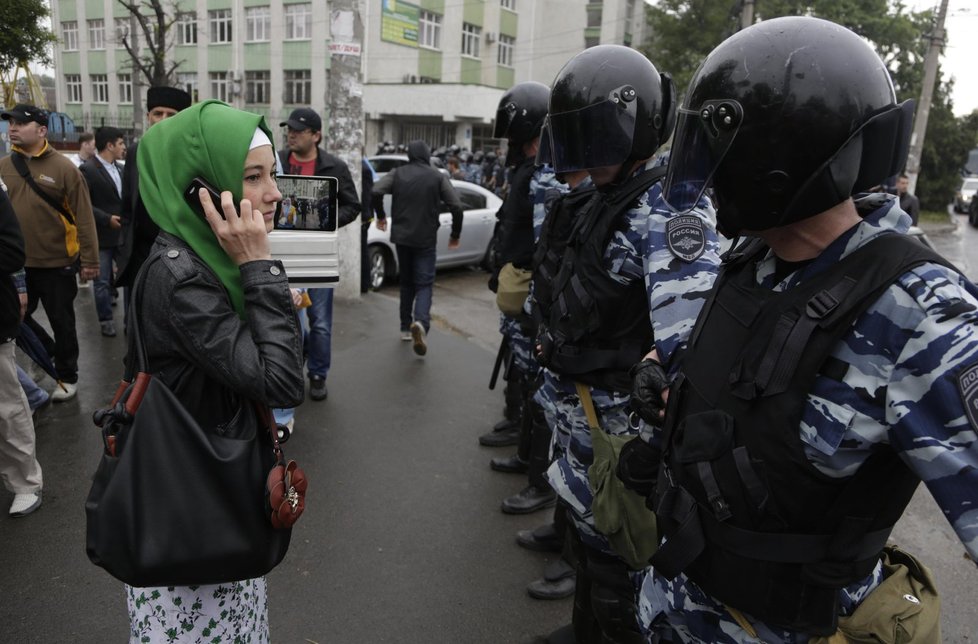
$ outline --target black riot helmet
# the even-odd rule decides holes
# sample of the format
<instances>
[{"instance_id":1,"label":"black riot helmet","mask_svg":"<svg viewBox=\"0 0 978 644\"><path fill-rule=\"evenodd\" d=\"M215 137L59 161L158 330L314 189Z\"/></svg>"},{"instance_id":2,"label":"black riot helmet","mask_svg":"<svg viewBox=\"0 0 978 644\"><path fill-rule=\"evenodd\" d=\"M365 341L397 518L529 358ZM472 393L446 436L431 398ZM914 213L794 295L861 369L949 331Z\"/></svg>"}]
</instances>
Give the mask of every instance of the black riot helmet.
<instances>
[{"instance_id":1,"label":"black riot helmet","mask_svg":"<svg viewBox=\"0 0 978 644\"><path fill-rule=\"evenodd\" d=\"M618 45L599 45L585 50L570 60L557 75L550 95L549 110L549 127L553 149L551 155L554 168L558 173L617 165L650 158L658 147L668 139L674 123L675 102L673 85L668 74L660 73L646 57L634 49Z\"/></svg>"},{"instance_id":2,"label":"black riot helmet","mask_svg":"<svg viewBox=\"0 0 978 644\"><path fill-rule=\"evenodd\" d=\"M680 114L665 187L666 199L675 210L687 210L711 184L717 203L718 228L731 237L743 230L759 231L795 222L825 211L898 172L906 159L913 109L912 100L898 105L887 68L866 41L842 26L812 17L786 17L760 22L730 37L711 52L694 75Z\"/></svg>"},{"instance_id":3,"label":"black riot helmet","mask_svg":"<svg viewBox=\"0 0 978 644\"><path fill-rule=\"evenodd\" d=\"M508 138L507 165L516 165L523 157L522 146L539 135L546 114L550 91L547 86L538 82L528 81L516 84L502 95L498 105L494 127L493 138Z\"/></svg>"}]
</instances>

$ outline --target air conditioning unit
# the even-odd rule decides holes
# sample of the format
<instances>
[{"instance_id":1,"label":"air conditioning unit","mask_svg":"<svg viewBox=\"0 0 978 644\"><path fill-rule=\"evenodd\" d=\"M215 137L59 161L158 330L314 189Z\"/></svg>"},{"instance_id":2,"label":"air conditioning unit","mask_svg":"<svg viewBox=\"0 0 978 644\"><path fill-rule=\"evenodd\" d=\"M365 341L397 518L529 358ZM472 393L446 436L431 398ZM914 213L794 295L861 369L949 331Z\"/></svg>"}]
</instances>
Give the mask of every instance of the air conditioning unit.
<instances>
[{"instance_id":1,"label":"air conditioning unit","mask_svg":"<svg viewBox=\"0 0 978 644\"><path fill-rule=\"evenodd\" d=\"M495 33L491 32L486 32L485 36L487 44L492 44L496 42L497 38Z\"/></svg>"}]
</instances>

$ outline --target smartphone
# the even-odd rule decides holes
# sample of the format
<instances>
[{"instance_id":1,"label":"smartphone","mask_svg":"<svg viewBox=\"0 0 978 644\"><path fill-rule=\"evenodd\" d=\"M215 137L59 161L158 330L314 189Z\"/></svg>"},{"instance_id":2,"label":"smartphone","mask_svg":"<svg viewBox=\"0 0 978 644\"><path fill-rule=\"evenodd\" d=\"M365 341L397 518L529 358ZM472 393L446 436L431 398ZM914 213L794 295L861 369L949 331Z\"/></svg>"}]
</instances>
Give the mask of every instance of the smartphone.
<instances>
[{"instance_id":1,"label":"smartphone","mask_svg":"<svg viewBox=\"0 0 978 644\"><path fill-rule=\"evenodd\" d=\"M223 219L225 218L221 204L221 193L203 178L198 176L194 178L184 192L184 199L198 215L205 219L204 211L199 199L199 193L202 189L208 192L216 209ZM238 206L235 204L235 211L238 212Z\"/></svg>"}]
</instances>

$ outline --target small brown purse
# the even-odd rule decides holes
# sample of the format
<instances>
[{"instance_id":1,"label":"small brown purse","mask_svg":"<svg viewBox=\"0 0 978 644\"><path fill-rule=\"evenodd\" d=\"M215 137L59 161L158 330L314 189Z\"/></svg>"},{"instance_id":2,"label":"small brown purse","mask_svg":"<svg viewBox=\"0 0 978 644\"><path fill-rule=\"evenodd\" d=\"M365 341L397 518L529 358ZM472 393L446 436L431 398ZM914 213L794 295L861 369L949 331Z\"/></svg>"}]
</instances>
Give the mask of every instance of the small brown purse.
<instances>
[{"instance_id":1,"label":"small brown purse","mask_svg":"<svg viewBox=\"0 0 978 644\"><path fill-rule=\"evenodd\" d=\"M286 463L280 460L269 473L266 485L266 503L272 525L277 529L288 528L292 527L302 514L305 508L305 496L308 484L305 473L294 460L290 460Z\"/></svg>"},{"instance_id":2,"label":"small brown purse","mask_svg":"<svg viewBox=\"0 0 978 644\"><path fill-rule=\"evenodd\" d=\"M272 412L266 407L256 405L260 416L269 428L269 433L272 439L275 462L266 479L265 496L266 512L273 527L277 529L291 528L301 516L305 508L305 497L308 486L308 480L302 468L293 460L285 461L281 443L287 442L291 432L285 427L276 425Z\"/></svg>"}]
</instances>

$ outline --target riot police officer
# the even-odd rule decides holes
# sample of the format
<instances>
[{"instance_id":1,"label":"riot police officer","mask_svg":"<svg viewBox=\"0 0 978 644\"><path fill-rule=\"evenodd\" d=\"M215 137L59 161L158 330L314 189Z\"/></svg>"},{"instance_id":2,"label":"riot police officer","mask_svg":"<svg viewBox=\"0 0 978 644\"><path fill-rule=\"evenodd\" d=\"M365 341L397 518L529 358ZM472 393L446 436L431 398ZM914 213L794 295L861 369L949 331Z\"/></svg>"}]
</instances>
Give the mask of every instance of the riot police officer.
<instances>
[{"instance_id":1,"label":"riot police officer","mask_svg":"<svg viewBox=\"0 0 978 644\"><path fill-rule=\"evenodd\" d=\"M904 235L911 222L892 196L850 197L899 172L906 157L913 105L897 103L887 68L865 40L839 25L807 16L761 21L727 39L711 52L693 77L681 114L665 189L670 204L681 210L689 198L712 186L722 233L756 235L729 254L683 356L681 372L669 393L665 427L654 439L664 451L650 498L666 537L643 584L640 612L650 637L661 628L685 642L806 641L812 636L837 636L840 616L858 613L861 601L882 589L881 551L920 479L924 480L974 561L978 559L978 414L978 289L941 259ZM622 456L623 479L655 450L639 446L636 462ZM918 632L912 641L933 641ZM648 481L648 471L633 478Z\"/></svg>"},{"instance_id":2,"label":"riot police officer","mask_svg":"<svg viewBox=\"0 0 978 644\"><path fill-rule=\"evenodd\" d=\"M570 514L570 535L578 566L572 625L550 635L549 642L640 642L635 606L635 575L596 526L592 508L594 493L588 471L593 459L592 430L610 436L633 435L638 429L629 423L630 368L651 352L667 370L677 347L682 344L711 284L719 250L708 212L694 211L677 223L661 201L660 182L665 172L650 159L672 131L676 97L670 78L637 51L623 46L604 45L587 49L568 62L555 79L550 95L548 118L554 169L558 174L587 170L598 194L577 214L561 240L547 240L559 257L548 279L538 272L534 286L541 319L535 346L544 369L544 382L536 395L554 432L552 448L555 457L547 476ZM545 255L552 249L540 247L537 252Z\"/></svg>"}]
</instances>

